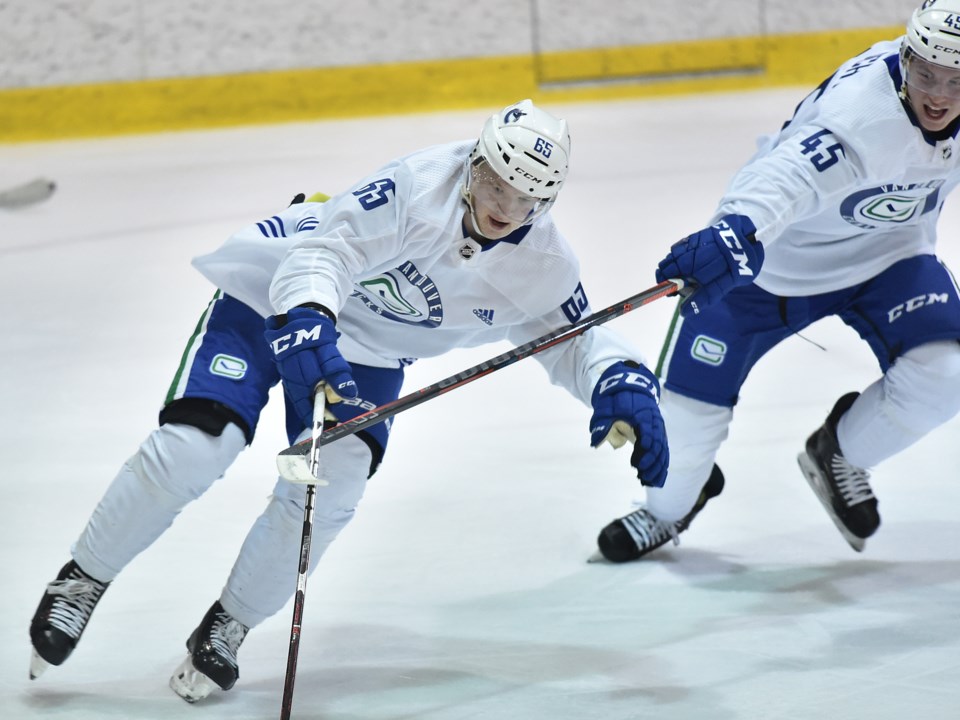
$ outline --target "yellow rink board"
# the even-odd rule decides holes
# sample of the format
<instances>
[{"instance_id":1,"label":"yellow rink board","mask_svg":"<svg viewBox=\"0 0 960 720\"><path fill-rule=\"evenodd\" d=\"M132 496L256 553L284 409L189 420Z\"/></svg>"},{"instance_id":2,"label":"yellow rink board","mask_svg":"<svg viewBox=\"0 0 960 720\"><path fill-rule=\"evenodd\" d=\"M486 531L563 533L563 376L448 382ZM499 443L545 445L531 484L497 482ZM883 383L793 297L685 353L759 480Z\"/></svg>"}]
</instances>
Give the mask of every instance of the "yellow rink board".
<instances>
[{"instance_id":1,"label":"yellow rink board","mask_svg":"<svg viewBox=\"0 0 960 720\"><path fill-rule=\"evenodd\" d=\"M0 142L5 143L366 116L496 107L527 97L541 103L591 101L817 84L834 70L838 64L878 40L897 37L903 28L887 27L834 32L725 39L488 58L400 63L372 66L306 69L234 75L0 90Z\"/></svg>"}]
</instances>

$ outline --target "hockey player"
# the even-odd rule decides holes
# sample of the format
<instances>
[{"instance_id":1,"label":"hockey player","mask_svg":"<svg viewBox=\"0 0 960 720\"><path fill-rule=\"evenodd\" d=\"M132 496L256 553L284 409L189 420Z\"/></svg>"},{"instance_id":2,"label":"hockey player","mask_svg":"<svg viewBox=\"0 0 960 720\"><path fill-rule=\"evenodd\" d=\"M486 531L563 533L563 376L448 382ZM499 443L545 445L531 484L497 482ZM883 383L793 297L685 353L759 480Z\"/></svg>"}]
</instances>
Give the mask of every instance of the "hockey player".
<instances>
[{"instance_id":1,"label":"hockey player","mask_svg":"<svg viewBox=\"0 0 960 720\"><path fill-rule=\"evenodd\" d=\"M677 536L722 487L723 478L713 461L729 427L741 387L757 360L784 339L822 318L835 315L858 333L875 354L883 375L864 389L839 398L822 426L812 433L799 457L800 468L845 539L858 552L879 526L878 503L869 483L869 469L903 450L954 416L960 407L960 300L952 277L935 255L936 225L944 197L960 182L960 0L928 0L913 13L903 37L878 43L845 63L800 103L793 116L733 178L709 226L675 244L657 269L657 278L680 277L700 286L680 305L680 320L668 335L662 407L673 458L665 486L646 492L646 505L602 529L598 541L602 555L615 563L637 559Z\"/></svg>"},{"instance_id":2,"label":"hockey player","mask_svg":"<svg viewBox=\"0 0 960 720\"><path fill-rule=\"evenodd\" d=\"M29 629L35 655L30 676L65 661L75 647L104 591L124 567L166 530L183 507L208 489L252 440L270 387L283 380L291 442L312 425L313 393L322 381L333 402L327 407L340 422L398 398L406 364L451 350L504 339L519 345L590 313L575 257L548 213L567 177L570 142L566 124L525 100L489 117L478 140L438 145L393 161L327 202L301 202L232 236L221 248L193 263L219 289L191 339L160 416L160 425L120 470L72 550L72 557L46 589ZM171 678L171 688L188 701L200 700L217 687L228 691L238 678L237 651L248 630L280 610L295 591L306 487L279 479L263 513L251 528L224 588L187 641L187 657ZM636 434L631 462L645 484L662 484L669 456L658 406L659 385L636 350L606 327L596 327L537 356L552 380L592 407L591 445ZM389 423L381 423L323 447L312 544L314 564L350 519L388 444Z\"/></svg>"}]
</instances>

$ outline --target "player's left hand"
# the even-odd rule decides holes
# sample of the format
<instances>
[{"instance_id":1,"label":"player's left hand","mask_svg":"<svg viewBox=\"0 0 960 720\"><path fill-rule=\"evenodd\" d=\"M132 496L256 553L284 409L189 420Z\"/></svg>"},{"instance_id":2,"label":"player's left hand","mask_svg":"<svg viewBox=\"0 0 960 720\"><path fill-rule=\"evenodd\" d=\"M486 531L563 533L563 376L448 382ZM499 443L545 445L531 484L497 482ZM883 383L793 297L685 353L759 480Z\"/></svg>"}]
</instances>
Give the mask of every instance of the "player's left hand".
<instances>
[{"instance_id":1,"label":"player's left hand","mask_svg":"<svg viewBox=\"0 0 960 720\"><path fill-rule=\"evenodd\" d=\"M680 313L685 317L716 301L735 287L753 283L764 260L764 248L755 238L756 228L750 218L740 215L726 215L712 226L692 234L672 246L669 253L659 264L655 275L658 282L673 278L682 278L688 285L681 293L684 298Z\"/></svg>"},{"instance_id":2,"label":"player's left hand","mask_svg":"<svg viewBox=\"0 0 960 720\"><path fill-rule=\"evenodd\" d=\"M591 445L596 448L606 440L617 449L628 441L635 442L630 461L643 485L662 488L666 478L669 461L669 452L664 424L659 408L659 383L655 375L645 367L631 361L622 361L613 364L603 373L594 389L591 400L594 411L590 424Z\"/></svg>"}]
</instances>

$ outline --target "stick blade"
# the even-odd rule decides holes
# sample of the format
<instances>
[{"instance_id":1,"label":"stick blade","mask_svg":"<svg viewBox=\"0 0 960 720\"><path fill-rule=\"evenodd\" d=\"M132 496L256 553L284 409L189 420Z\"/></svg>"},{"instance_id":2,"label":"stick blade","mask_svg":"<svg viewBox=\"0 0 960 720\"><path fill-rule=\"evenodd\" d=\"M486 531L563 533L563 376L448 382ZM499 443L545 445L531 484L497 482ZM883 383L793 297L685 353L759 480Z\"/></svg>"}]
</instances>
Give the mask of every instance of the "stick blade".
<instances>
[{"instance_id":1,"label":"stick blade","mask_svg":"<svg viewBox=\"0 0 960 720\"><path fill-rule=\"evenodd\" d=\"M311 444L309 440L289 447L277 454L277 466L280 476L290 482L304 484L316 484L318 481L311 471Z\"/></svg>"},{"instance_id":2,"label":"stick blade","mask_svg":"<svg viewBox=\"0 0 960 720\"><path fill-rule=\"evenodd\" d=\"M55 182L44 178L36 178L36 179L0 192L0 208L16 208L31 205L47 199L52 195L56 187Z\"/></svg>"}]
</instances>

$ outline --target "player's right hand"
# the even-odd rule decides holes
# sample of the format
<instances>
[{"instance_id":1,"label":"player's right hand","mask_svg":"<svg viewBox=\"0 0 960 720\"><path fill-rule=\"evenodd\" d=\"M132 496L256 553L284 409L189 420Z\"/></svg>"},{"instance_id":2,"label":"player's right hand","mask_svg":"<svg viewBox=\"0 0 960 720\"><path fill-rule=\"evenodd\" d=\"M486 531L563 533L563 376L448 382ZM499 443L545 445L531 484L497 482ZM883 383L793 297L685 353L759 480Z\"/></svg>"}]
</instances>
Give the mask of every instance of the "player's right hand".
<instances>
[{"instance_id":1,"label":"player's right hand","mask_svg":"<svg viewBox=\"0 0 960 720\"><path fill-rule=\"evenodd\" d=\"M755 238L756 229L750 218L740 215L726 215L714 225L692 234L672 246L670 252L659 264L656 274L657 281L662 282L671 278L682 278L688 287L681 293L685 299L681 306L681 315L687 316L716 301L735 287L747 285L753 282L760 270L764 257L764 248Z\"/></svg>"},{"instance_id":2,"label":"player's right hand","mask_svg":"<svg viewBox=\"0 0 960 720\"><path fill-rule=\"evenodd\" d=\"M286 393L305 427L311 427L313 420L314 394L319 383L326 383L328 399L351 399L357 397L358 391L349 365L337 348L337 333L333 319L327 315L313 308L299 307L291 309L288 313L267 318L264 336L269 344ZM335 395L331 396L330 389Z\"/></svg>"}]
</instances>

